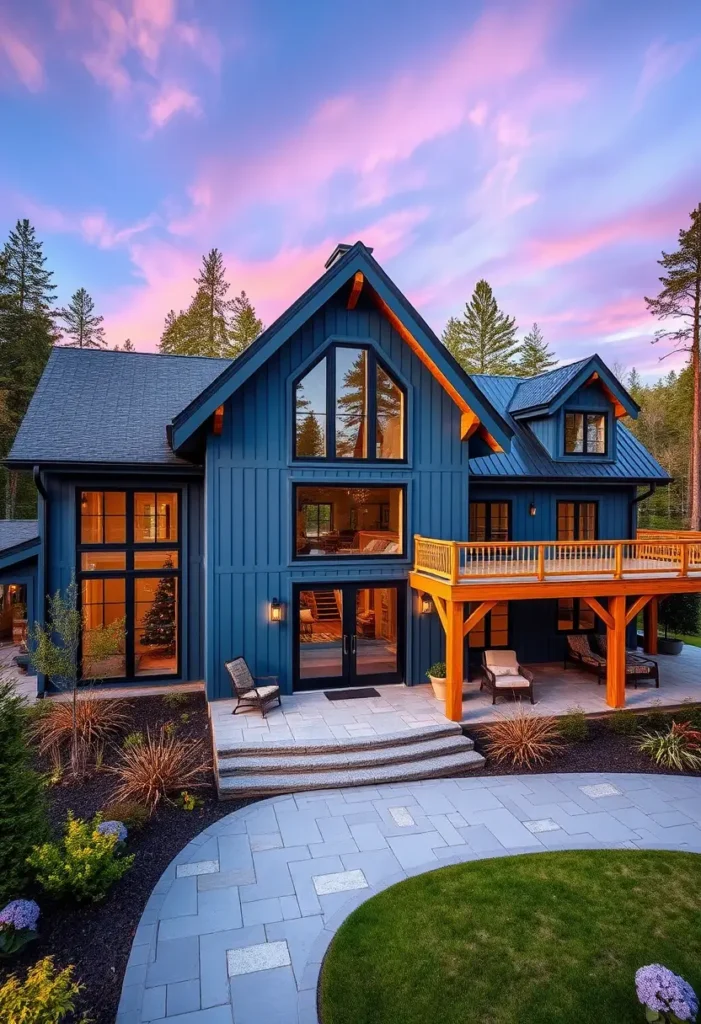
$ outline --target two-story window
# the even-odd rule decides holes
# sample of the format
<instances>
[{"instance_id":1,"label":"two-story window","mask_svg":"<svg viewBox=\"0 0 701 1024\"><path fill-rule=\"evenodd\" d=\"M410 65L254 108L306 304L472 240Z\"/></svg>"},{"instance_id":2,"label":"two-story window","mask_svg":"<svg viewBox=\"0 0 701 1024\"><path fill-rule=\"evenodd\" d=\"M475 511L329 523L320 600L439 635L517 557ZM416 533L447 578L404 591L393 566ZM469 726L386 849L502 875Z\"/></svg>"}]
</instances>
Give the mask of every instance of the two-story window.
<instances>
[{"instance_id":1,"label":"two-story window","mask_svg":"<svg viewBox=\"0 0 701 1024\"><path fill-rule=\"evenodd\" d=\"M607 441L607 417L605 413L599 412L565 412L565 441L564 450L566 455L606 455L608 450Z\"/></svg>"},{"instance_id":2,"label":"two-story window","mask_svg":"<svg viewBox=\"0 0 701 1024\"><path fill-rule=\"evenodd\" d=\"M405 392L379 359L373 348L338 345L327 350L324 356L296 381L294 391L294 454L296 459L357 460L372 462L405 461Z\"/></svg>"},{"instance_id":3,"label":"two-story window","mask_svg":"<svg viewBox=\"0 0 701 1024\"><path fill-rule=\"evenodd\" d=\"M78 494L78 575L83 626L82 645L83 677L100 679L171 676L179 673L180 621L179 613L181 552L180 535L180 495L176 491L112 490L83 490ZM125 626L125 639L122 651L108 658L91 658L91 634L101 627L122 620Z\"/></svg>"},{"instance_id":4,"label":"two-story window","mask_svg":"<svg viewBox=\"0 0 701 1024\"><path fill-rule=\"evenodd\" d=\"M557 504L557 540L566 542L581 541L593 541L597 539L598 531L598 502L560 501ZM558 599L558 630L564 632L587 632L595 629L595 616L593 610L581 599L573 597Z\"/></svg>"}]
</instances>

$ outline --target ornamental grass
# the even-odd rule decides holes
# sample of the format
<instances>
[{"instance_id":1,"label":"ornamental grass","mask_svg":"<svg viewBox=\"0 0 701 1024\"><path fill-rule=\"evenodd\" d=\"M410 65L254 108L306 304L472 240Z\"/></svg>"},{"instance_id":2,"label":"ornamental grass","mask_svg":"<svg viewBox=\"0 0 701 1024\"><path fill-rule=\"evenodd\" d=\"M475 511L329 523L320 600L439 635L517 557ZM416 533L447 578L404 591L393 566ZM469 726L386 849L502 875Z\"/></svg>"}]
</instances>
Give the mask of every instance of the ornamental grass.
<instances>
[{"instance_id":1,"label":"ornamental grass","mask_svg":"<svg viewBox=\"0 0 701 1024\"><path fill-rule=\"evenodd\" d=\"M130 705L123 701L103 699L91 694L78 695L75 705L77 740L80 752L79 759L84 763L91 758L94 760L101 748L128 726ZM71 701L50 701L45 711L36 718L33 727L33 736L38 742L41 754L70 749L73 736L73 705Z\"/></svg>"},{"instance_id":2,"label":"ornamental grass","mask_svg":"<svg viewBox=\"0 0 701 1024\"><path fill-rule=\"evenodd\" d=\"M105 769L116 775L119 781L112 798L118 801L136 801L147 806L152 813L162 800L168 798L169 794L179 792L185 789L201 788L208 784L211 764L204 745L201 741L181 739L162 728L155 738L147 730L144 742L139 746L121 749L119 753L119 764Z\"/></svg>"},{"instance_id":3,"label":"ornamental grass","mask_svg":"<svg viewBox=\"0 0 701 1024\"><path fill-rule=\"evenodd\" d=\"M519 707L512 716L504 717L486 729L489 756L498 764L507 764L517 768L530 768L544 763L560 749L561 742L556 721L553 717L545 717L525 712Z\"/></svg>"},{"instance_id":4,"label":"ornamental grass","mask_svg":"<svg viewBox=\"0 0 701 1024\"><path fill-rule=\"evenodd\" d=\"M667 733L659 734L643 734L638 748L650 756L658 766L679 771L690 770L701 771L701 730L696 729L688 722L674 722Z\"/></svg>"}]
</instances>

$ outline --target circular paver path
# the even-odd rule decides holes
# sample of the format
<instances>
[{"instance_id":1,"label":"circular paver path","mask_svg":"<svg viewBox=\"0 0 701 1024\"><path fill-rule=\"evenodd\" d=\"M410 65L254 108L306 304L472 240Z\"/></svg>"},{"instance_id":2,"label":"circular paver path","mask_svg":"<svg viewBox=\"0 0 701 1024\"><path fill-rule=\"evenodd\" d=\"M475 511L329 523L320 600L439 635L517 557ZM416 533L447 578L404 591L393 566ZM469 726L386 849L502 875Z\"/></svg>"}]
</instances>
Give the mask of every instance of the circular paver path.
<instances>
[{"instance_id":1,"label":"circular paver path","mask_svg":"<svg viewBox=\"0 0 701 1024\"><path fill-rule=\"evenodd\" d=\"M450 779L306 793L264 800L232 813L200 834L169 865L151 895L136 933L124 981L116 1024L171 1020L178 1024L317 1024L316 991L321 962L336 929L360 903L403 878L445 865L482 858L560 849L599 848L657 848L701 851L701 779L654 775L614 774L551 774Z\"/></svg>"}]
</instances>

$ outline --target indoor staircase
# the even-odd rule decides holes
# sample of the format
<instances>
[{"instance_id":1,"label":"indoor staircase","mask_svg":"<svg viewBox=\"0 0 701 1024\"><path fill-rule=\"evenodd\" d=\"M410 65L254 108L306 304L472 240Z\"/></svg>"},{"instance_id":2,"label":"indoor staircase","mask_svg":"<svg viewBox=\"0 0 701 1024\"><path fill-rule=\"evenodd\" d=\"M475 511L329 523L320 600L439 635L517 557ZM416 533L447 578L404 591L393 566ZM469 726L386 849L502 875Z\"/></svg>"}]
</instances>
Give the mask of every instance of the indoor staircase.
<instances>
[{"instance_id":1,"label":"indoor staircase","mask_svg":"<svg viewBox=\"0 0 701 1024\"><path fill-rule=\"evenodd\" d=\"M473 741L463 735L459 724L447 722L390 735L331 741L312 741L302 744L286 740L221 746L215 753L215 772L220 799L238 799L312 790L426 779L458 775L482 767L485 759L474 750Z\"/></svg>"},{"instance_id":2,"label":"indoor staircase","mask_svg":"<svg viewBox=\"0 0 701 1024\"><path fill-rule=\"evenodd\" d=\"M318 621L338 619L340 617L335 594L333 591L315 591L316 617Z\"/></svg>"}]
</instances>

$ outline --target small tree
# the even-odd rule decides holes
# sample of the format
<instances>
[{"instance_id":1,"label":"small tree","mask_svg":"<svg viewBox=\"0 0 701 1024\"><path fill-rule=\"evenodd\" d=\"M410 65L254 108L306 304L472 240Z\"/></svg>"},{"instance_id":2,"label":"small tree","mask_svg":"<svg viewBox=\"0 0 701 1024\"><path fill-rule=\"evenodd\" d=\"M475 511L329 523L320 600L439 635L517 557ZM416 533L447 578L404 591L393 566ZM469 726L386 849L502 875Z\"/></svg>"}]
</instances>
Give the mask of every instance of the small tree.
<instances>
[{"instance_id":1,"label":"small tree","mask_svg":"<svg viewBox=\"0 0 701 1024\"><path fill-rule=\"evenodd\" d=\"M31 754L27 739L28 723L26 706L15 690L14 683L6 679L0 679L0 905L22 893L29 875L25 861L33 846L48 837L48 826L43 787L40 777L31 767Z\"/></svg>"},{"instance_id":2,"label":"small tree","mask_svg":"<svg viewBox=\"0 0 701 1024\"><path fill-rule=\"evenodd\" d=\"M76 777L81 777L85 770L80 748L77 725L77 692L80 669L79 654L83 632L82 616L77 604L77 584L73 577L64 594L59 591L49 597L48 620L46 626L38 623L29 632L30 661L35 671L48 677L56 688L72 693L72 735L70 761L72 774ZM84 652L83 667L97 664L123 650L125 619L121 618L109 624L90 629L89 650Z\"/></svg>"},{"instance_id":3,"label":"small tree","mask_svg":"<svg viewBox=\"0 0 701 1024\"><path fill-rule=\"evenodd\" d=\"M534 323L530 331L523 338L517 370L519 375L525 377L532 377L545 372L555 366L557 362L554 354L545 341L541 330L538 324Z\"/></svg>"},{"instance_id":4,"label":"small tree","mask_svg":"<svg viewBox=\"0 0 701 1024\"><path fill-rule=\"evenodd\" d=\"M151 607L144 617L142 623L143 631L141 641L144 645L156 648L169 655L174 654L176 649L176 577L168 576L160 579ZM172 562L168 559L165 564L164 568L172 568Z\"/></svg>"},{"instance_id":5,"label":"small tree","mask_svg":"<svg viewBox=\"0 0 701 1024\"><path fill-rule=\"evenodd\" d=\"M70 347L101 349L106 347L106 341L102 325L103 317L95 314L93 300L84 288L80 288L74 293L68 306L60 310L58 315L65 325L64 333L69 339L65 344Z\"/></svg>"},{"instance_id":6,"label":"small tree","mask_svg":"<svg viewBox=\"0 0 701 1024\"><path fill-rule=\"evenodd\" d=\"M666 639L670 631L675 636L686 635L695 636L699 635L699 627L701 608L701 595L697 593L677 593L669 596L662 601L659 608L659 621L664 629Z\"/></svg>"},{"instance_id":7,"label":"small tree","mask_svg":"<svg viewBox=\"0 0 701 1024\"><path fill-rule=\"evenodd\" d=\"M518 371L514 361L519 352L519 346L516 336L515 318L509 316L499 309L491 288L486 280L482 279L477 282L470 302L466 304L462 319L449 318L442 340L467 373L512 374Z\"/></svg>"}]
</instances>

